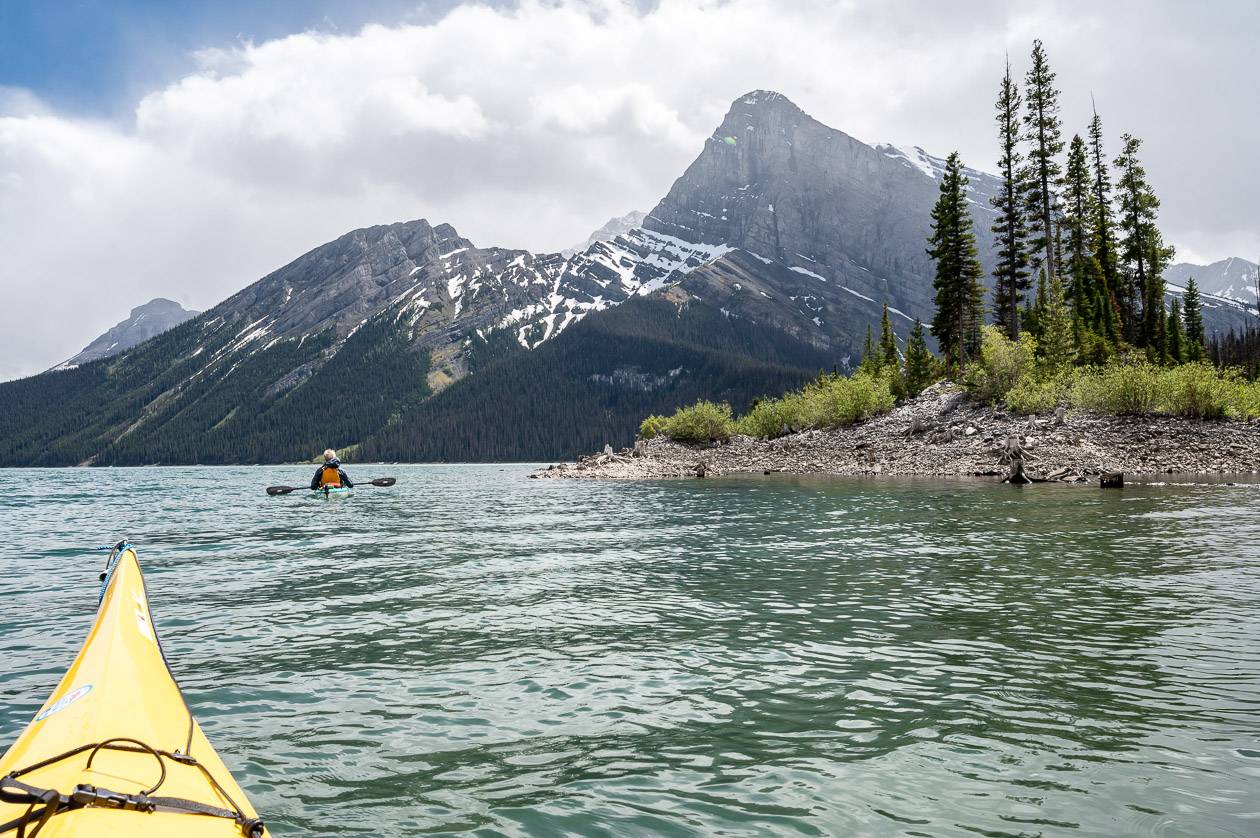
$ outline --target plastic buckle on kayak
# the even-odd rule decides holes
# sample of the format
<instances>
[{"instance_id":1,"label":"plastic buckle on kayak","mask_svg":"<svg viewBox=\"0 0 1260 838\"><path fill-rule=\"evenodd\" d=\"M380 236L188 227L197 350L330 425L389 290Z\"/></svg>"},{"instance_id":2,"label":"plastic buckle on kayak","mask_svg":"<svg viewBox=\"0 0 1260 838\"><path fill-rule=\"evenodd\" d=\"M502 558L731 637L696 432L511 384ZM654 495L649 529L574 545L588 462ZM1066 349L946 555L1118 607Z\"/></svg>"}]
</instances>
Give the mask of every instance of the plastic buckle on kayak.
<instances>
[{"instance_id":1,"label":"plastic buckle on kayak","mask_svg":"<svg viewBox=\"0 0 1260 838\"><path fill-rule=\"evenodd\" d=\"M168 753L164 753L164 755L176 762L185 765L197 765L197 760L191 756L178 751Z\"/></svg>"},{"instance_id":2,"label":"plastic buckle on kayak","mask_svg":"<svg viewBox=\"0 0 1260 838\"><path fill-rule=\"evenodd\" d=\"M130 795L107 790L88 785L79 784L70 796L73 801L82 806L98 806L108 808L146 812L154 812L157 805L144 795Z\"/></svg>"}]
</instances>

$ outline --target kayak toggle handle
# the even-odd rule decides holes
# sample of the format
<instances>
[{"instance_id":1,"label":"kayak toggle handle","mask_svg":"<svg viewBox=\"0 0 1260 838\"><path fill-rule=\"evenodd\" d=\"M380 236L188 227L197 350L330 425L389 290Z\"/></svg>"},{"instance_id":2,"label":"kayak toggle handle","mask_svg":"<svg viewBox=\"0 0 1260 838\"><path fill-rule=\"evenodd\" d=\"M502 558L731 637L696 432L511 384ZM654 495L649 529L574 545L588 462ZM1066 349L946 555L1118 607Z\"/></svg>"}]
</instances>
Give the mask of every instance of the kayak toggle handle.
<instances>
[{"instance_id":1,"label":"kayak toggle handle","mask_svg":"<svg viewBox=\"0 0 1260 838\"><path fill-rule=\"evenodd\" d=\"M158 782L148 789L139 793L139 797L146 797L158 789L166 779L166 767L161 755L152 747L138 740L124 737L115 737L98 743L92 748L87 761L86 769L90 770L95 756L102 748L109 747L114 750L133 751L152 754L159 764L161 772ZM130 748L120 747L111 744L116 742L128 743L138 747Z\"/></svg>"}]
</instances>

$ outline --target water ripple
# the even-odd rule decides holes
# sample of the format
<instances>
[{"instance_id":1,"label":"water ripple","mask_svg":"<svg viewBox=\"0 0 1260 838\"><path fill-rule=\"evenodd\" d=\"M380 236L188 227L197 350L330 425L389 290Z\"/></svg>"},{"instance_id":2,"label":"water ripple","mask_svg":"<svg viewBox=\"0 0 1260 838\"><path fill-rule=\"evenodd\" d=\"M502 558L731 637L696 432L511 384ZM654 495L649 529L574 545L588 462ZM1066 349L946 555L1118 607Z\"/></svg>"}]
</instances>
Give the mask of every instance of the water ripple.
<instances>
[{"instance_id":1,"label":"water ripple","mask_svg":"<svg viewBox=\"0 0 1260 838\"><path fill-rule=\"evenodd\" d=\"M1256 487L1175 483L1110 492L1043 486L1016 489L973 482L770 479L611 484L528 481L524 467L388 467L400 480L394 489L365 488L347 501L263 496L260 487L300 479L291 468L13 471L0 516L12 548L0 575L0 741L23 728L72 658L91 619L100 556L83 549L127 534L139 545L158 627L191 707L277 834L716 835L1252 835L1260 822L1260 532Z\"/></svg>"}]
</instances>

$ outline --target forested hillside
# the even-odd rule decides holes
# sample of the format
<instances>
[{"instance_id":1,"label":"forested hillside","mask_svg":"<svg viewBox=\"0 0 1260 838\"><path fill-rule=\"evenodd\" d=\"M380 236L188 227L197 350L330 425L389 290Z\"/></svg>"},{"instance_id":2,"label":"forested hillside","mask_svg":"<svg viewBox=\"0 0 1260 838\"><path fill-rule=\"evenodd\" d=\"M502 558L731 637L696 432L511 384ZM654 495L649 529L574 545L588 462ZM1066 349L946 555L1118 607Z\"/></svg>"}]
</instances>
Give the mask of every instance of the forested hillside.
<instances>
[{"instance_id":1,"label":"forested hillside","mask_svg":"<svg viewBox=\"0 0 1260 838\"><path fill-rule=\"evenodd\" d=\"M744 408L757 398L797 386L837 361L832 353L793 339L779 330L728 318L721 311L682 293L633 300L611 311L576 324L558 338L530 352L510 349L364 443L355 453L357 459L429 461L534 461L571 457L582 451L630 444L643 414L668 411L701 397L722 399Z\"/></svg>"}]
</instances>

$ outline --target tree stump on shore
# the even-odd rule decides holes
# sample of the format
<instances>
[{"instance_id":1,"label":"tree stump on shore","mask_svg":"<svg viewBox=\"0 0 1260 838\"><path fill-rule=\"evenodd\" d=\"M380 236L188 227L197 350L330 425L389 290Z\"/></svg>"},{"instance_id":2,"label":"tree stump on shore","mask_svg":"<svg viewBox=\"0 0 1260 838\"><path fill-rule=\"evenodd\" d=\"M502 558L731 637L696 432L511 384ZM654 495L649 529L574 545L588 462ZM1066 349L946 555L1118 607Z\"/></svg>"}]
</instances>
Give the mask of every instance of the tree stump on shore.
<instances>
[{"instance_id":1,"label":"tree stump on shore","mask_svg":"<svg viewBox=\"0 0 1260 838\"><path fill-rule=\"evenodd\" d=\"M1033 481L1025 474L1024 463L1027 454L1023 447L1020 436L1016 434L1009 434L1005 441L999 461L1009 465L1009 473L1003 482L1014 484L1027 484Z\"/></svg>"}]
</instances>

